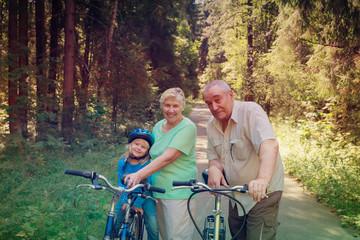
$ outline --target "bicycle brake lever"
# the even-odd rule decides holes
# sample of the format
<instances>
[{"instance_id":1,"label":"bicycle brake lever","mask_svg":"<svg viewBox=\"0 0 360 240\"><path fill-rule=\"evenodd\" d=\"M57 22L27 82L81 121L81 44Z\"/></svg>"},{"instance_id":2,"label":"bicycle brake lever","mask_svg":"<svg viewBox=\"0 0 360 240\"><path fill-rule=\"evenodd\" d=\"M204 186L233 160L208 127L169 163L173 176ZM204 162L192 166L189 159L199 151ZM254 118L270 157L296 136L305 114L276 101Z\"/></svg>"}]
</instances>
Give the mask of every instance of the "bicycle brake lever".
<instances>
[{"instance_id":1,"label":"bicycle brake lever","mask_svg":"<svg viewBox=\"0 0 360 240\"><path fill-rule=\"evenodd\" d=\"M98 183L98 178L96 178L92 180L93 186L94 184L94 189L97 190L102 190L106 188L102 186Z\"/></svg>"},{"instance_id":2,"label":"bicycle brake lever","mask_svg":"<svg viewBox=\"0 0 360 240\"><path fill-rule=\"evenodd\" d=\"M158 200L155 198L150 196L146 196L145 199L151 199L157 203L158 203Z\"/></svg>"},{"instance_id":3,"label":"bicycle brake lever","mask_svg":"<svg viewBox=\"0 0 360 240\"><path fill-rule=\"evenodd\" d=\"M90 184L80 184L82 185L78 185L77 188L86 187L87 187L97 190L103 190L106 188L100 185L95 186Z\"/></svg>"},{"instance_id":4,"label":"bicycle brake lever","mask_svg":"<svg viewBox=\"0 0 360 240\"><path fill-rule=\"evenodd\" d=\"M87 187L95 189L95 186L88 184L81 184L83 185L78 185L77 188L86 187Z\"/></svg>"}]
</instances>

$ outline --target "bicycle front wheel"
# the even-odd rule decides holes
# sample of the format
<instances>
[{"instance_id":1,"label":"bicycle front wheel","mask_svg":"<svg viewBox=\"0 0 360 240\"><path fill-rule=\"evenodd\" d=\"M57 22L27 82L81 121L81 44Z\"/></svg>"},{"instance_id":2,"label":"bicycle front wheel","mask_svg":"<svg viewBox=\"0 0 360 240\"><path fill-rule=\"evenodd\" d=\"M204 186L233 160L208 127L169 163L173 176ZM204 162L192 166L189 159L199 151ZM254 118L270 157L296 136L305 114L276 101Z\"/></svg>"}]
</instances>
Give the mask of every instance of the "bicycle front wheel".
<instances>
[{"instance_id":1,"label":"bicycle front wheel","mask_svg":"<svg viewBox=\"0 0 360 240\"><path fill-rule=\"evenodd\" d=\"M142 216L141 213L137 212L131 217L133 218L131 221L130 225L128 226L128 230L133 237L137 240L142 240L143 237L144 221ZM128 237L125 239L129 240L132 238Z\"/></svg>"}]
</instances>

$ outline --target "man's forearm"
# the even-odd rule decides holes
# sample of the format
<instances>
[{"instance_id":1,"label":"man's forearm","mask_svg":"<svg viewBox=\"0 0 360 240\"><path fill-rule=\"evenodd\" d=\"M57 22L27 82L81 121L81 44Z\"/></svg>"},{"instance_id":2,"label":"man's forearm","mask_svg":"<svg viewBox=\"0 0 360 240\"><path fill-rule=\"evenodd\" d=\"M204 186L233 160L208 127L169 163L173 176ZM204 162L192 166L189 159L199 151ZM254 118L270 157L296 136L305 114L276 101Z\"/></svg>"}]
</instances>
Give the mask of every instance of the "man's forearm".
<instances>
[{"instance_id":1,"label":"man's forearm","mask_svg":"<svg viewBox=\"0 0 360 240\"><path fill-rule=\"evenodd\" d=\"M224 171L224 169L220 161L221 160L209 160L208 167L209 169L212 168L216 167L217 168L222 172Z\"/></svg>"},{"instance_id":2,"label":"man's forearm","mask_svg":"<svg viewBox=\"0 0 360 240\"><path fill-rule=\"evenodd\" d=\"M278 152L279 148L278 142L274 139L268 139L270 140L265 140L261 145L260 147L259 154L260 165L257 177L257 179L261 179L266 180L269 184L272 178L274 170L276 165Z\"/></svg>"}]
</instances>

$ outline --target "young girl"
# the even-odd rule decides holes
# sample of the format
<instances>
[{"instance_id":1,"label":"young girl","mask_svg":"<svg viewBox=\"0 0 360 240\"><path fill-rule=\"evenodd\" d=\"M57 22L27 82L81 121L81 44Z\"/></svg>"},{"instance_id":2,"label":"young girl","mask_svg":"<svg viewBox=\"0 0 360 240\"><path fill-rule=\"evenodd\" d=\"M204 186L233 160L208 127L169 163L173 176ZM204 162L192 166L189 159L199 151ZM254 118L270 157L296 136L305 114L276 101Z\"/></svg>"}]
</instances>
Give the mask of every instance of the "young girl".
<instances>
[{"instance_id":1,"label":"young girl","mask_svg":"<svg viewBox=\"0 0 360 240\"><path fill-rule=\"evenodd\" d=\"M139 128L130 133L128 140L128 152L121 156L118 166L118 183L120 187L127 187L121 183L121 176L126 173L133 173L144 167L149 164L150 157L149 154L149 150L155 140L154 136L149 130ZM150 199L145 199L138 197L134 203L133 208L136 211L141 213L144 218L149 240L159 239L159 233L154 200ZM127 201L126 194L123 194L120 199L116 207L116 212L121 212L125 210ZM149 176L148 180L151 185L151 179Z\"/></svg>"}]
</instances>

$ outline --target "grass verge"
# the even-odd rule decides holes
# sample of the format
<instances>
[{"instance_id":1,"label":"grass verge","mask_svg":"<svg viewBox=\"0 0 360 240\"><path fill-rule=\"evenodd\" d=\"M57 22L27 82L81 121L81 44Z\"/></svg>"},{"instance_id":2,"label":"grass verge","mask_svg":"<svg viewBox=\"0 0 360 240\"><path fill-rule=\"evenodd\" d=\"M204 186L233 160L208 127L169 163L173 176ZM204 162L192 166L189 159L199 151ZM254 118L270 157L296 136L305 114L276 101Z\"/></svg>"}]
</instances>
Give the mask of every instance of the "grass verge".
<instances>
[{"instance_id":1,"label":"grass verge","mask_svg":"<svg viewBox=\"0 0 360 240\"><path fill-rule=\"evenodd\" d=\"M342 137L332 132L328 124L323 122L301 122L295 123L291 121L285 121L277 120L274 125L275 131L280 143L280 149L285 167L286 171L291 175L300 179L307 189L315 194L321 202L335 211L341 219L341 225L353 228L358 234L360 230L360 158L359 160L360 147L351 144L344 141Z\"/></svg>"},{"instance_id":2,"label":"grass verge","mask_svg":"<svg viewBox=\"0 0 360 240\"><path fill-rule=\"evenodd\" d=\"M113 184L117 184L117 165L119 157L124 150L123 146L114 145L97 152L88 151L84 152L74 151L47 151L33 152L25 150L22 154L10 155L2 155L0 162L0 183L2 187L0 191L1 198L0 203L0 239L101 239L103 235L106 217L111 199L111 193L84 188L77 189L76 185L92 183L87 179L63 174L66 168L88 171L95 171L109 178Z\"/></svg>"}]
</instances>

